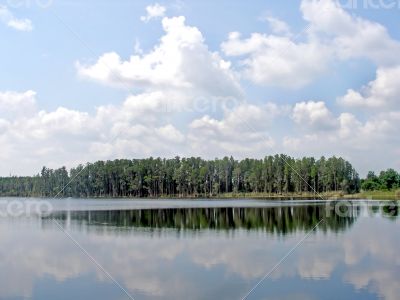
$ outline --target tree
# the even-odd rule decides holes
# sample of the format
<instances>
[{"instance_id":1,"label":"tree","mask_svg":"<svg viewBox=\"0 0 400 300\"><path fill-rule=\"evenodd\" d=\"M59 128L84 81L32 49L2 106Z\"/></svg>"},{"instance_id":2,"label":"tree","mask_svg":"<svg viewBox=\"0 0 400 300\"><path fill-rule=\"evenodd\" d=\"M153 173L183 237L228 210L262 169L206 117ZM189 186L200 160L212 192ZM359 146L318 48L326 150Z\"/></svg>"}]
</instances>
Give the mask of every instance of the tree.
<instances>
[{"instance_id":1,"label":"tree","mask_svg":"<svg viewBox=\"0 0 400 300\"><path fill-rule=\"evenodd\" d=\"M122 159L110 161L99 161L76 166L69 171L64 167L54 170L43 166L40 174L30 177L6 177L0 178L0 196L28 196L51 197L58 194L62 197L156 197L164 196L195 197L206 197L217 196L223 193L276 193L281 194L296 193L325 192L342 190L350 193L357 192L361 184L357 173L350 163L341 158L332 157L327 159L323 157L318 160L308 157L297 159L282 154L273 156L267 156L263 159L254 159L246 158L240 161L236 160L232 157L224 157L223 159L205 160L198 157L165 159L151 157L147 159ZM378 179L372 172L363 183L363 189L374 189L381 185L388 189L400 186L398 173L390 169L381 173Z\"/></svg>"}]
</instances>

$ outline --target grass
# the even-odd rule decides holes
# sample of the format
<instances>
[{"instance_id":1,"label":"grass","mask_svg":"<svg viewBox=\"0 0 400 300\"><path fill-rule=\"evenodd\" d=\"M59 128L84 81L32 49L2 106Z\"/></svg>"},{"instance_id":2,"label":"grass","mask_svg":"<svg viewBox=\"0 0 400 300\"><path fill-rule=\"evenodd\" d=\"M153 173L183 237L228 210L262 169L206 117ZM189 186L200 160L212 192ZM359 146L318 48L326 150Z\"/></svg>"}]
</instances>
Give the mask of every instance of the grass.
<instances>
[{"instance_id":1,"label":"grass","mask_svg":"<svg viewBox=\"0 0 400 300\"><path fill-rule=\"evenodd\" d=\"M288 199L334 199L341 198L345 197L344 193L339 191L337 192L321 193L317 194L308 192L298 193L285 193L281 194L273 193L265 193L261 192L255 193L256 192L250 193L225 193L218 196L214 196L213 198L234 199L242 198L257 199L269 199L276 200L283 199L281 200Z\"/></svg>"},{"instance_id":2,"label":"grass","mask_svg":"<svg viewBox=\"0 0 400 300\"><path fill-rule=\"evenodd\" d=\"M281 194L271 193L273 194L267 193L225 193L218 196L211 197L213 198L234 199L240 198L261 199L281 200L288 199L328 199L326 200L335 199L360 199L383 200L400 200L400 189L395 191L363 191L359 193L355 194L346 194L340 191L335 192L331 192L316 194L307 192L299 193L287 193Z\"/></svg>"},{"instance_id":3,"label":"grass","mask_svg":"<svg viewBox=\"0 0 400 300\"><path fill-rule=\"evenodd\" d=\"M346 195L345 198L356 199L361 199L382 200L400 200L400 190L395 190L397 191L391 190L393 191L363 191L357 194L351 195Z\"/></svg>"}]
</instances>

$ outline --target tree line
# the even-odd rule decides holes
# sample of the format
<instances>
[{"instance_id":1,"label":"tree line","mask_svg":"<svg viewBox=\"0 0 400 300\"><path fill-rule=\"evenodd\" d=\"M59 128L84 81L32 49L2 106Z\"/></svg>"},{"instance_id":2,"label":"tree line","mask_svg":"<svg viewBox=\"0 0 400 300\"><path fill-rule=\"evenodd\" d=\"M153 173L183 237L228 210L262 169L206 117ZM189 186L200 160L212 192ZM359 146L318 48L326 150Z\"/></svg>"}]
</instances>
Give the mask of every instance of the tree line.
<instances>
[{"instance_id":1,"label":"tree line","mask_svg":"<svg viewBox=\"0 0 400 300\"><path fill-rule=\"evenodd\" d=\"M336 157L316 159L312 157L296 158L282 154L273 156L267 156L263 159L250 159L236 160L230 156L222 159L206 160L197 157L185 158L176 157L172 159L153 158L141 159L119 159L111 161L99 161L78 166L68 171L65 167L54 169L43 167L39 174L29 177L0 177L0 196L44 197L120 197L213 197L227 193L263 193L274 194L303 193L318 193L342 191L346 193L354 193L360 190L360 180L357 172L348 161Z\"/></svg>"},{"instance_id":2,"label":"tree line","mask_svg":"<svg viewBox=\"0 0 400 300\"><path fill-rule=\"evenodd\" d=\"M389 169L385 171L381 171L378 176L372 171L368 172L366 179L362 179L361 186L364 191L372 191L376 190L387 191L395 190L400 188L400 174L393 169Z\"/></svg>"}]
</instances>

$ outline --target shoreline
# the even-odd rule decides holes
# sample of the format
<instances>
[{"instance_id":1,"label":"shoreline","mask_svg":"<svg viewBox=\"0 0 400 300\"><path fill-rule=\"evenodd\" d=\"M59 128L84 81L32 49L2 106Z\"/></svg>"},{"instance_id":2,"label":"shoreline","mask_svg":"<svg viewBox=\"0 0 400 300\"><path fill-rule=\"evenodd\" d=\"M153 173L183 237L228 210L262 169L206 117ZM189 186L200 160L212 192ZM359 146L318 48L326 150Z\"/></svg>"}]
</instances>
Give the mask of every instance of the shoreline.
<instances>
[{"instance_id":1,"label":"shoreline","mask_svg":"<svg viewBox=\"0 0 400 300\"><path fill-rule=\"evenodd\" d=\"M252 200L310 200L340 200L338 199L347 200L386 200L391 201L396 200L400 200L400 190L395 191L382 191L362 192L354 194L345 194L340 192L318 193L320 194L308 193L296 194L298 193L280 194L254 193L228 193L210 196L211 195L174 195L168 196L164 195L160 196L152 196L144 197L128 196L108 197L102 196L80 197L59 197L27 196L0 196L0 198L28 198L51 199L66 199L70 198L79 199L99 199L97 200L106 199L115 199L150 200L184 200L182 199L191 200L232 200L239 199L243 200L247 199Z\"/></svg>"}]
</instances>

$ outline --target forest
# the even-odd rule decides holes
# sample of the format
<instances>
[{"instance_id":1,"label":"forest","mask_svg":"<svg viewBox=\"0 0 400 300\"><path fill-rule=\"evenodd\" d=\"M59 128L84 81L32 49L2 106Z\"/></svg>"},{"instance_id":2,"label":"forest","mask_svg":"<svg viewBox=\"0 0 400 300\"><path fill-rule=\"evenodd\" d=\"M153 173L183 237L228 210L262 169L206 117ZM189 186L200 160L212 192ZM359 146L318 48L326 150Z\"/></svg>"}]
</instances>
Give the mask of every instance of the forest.
<instances>
[{"instance_id":1,"label":"forest","mask_svg":"<svg viewBox=\"0 0 400 300\"><path fill-rule=\"evenodd\" d=\"M271 156L267 156L263 159L250 159L236 160L230 156L222 159L206 160L197 157L185 158L176 157L171 159L154 158L140 159L119 159L111 161L99 161L78 166L68 171L65 167L54 169L43 167L40 173L34 176L26 177L13 176L0 178L0 196L41 197L213 197L228 193L257 193L280 194L314 192L322 193L335 191L342 191L346 193L355 193L359 191L361 183L358 174L349 162L341 158L333 157L316 159L312 157L296 158L282 154Z\"/></svg>"},{"instance_id":2,"label":"forest","mask_svg":"<svg viewBox=\"0 0 400 300\"><path fill-rule=\"evenodd\" d=\"M374 191L378 190L383 191L389 191L394 190L400 188L400 174L393 169L387 169L389 170L379 172L379 175L375 175L375 173L371 171L368 174L366 178L361 180L361 186L364 191Z\"/></svg>"}]
</instances>

